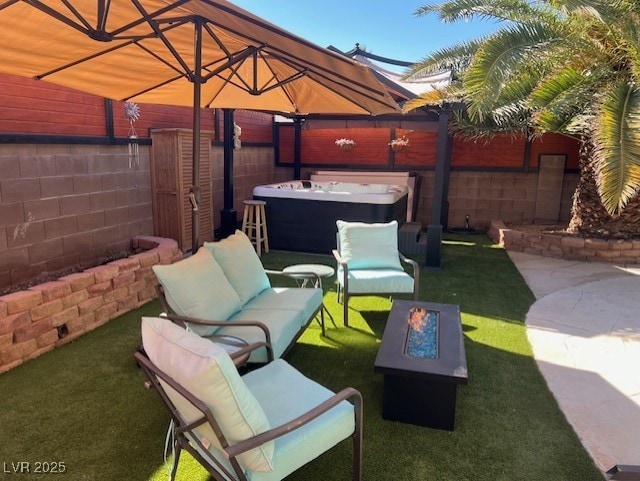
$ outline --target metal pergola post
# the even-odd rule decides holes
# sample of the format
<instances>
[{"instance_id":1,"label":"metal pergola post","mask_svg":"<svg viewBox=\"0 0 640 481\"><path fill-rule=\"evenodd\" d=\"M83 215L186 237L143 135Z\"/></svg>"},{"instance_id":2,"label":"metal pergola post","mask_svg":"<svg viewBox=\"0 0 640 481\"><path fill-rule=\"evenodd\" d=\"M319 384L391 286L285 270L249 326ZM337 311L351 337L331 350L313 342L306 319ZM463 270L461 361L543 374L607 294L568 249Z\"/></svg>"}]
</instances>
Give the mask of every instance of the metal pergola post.
<instances>
[{"instance_id":1,"label":"metal pergola post","mask_svg":"<svg viewBox=\"0 0 640 481\"><path fill-rule=\"evenodd\" d=\"M426 268L441 269L441 250L443 226L446 227L448 220L448 190L451 161L451 143L448 128L449 119L453 110L460 110L464 108L464 104L457 103L453 104L444 104L439 113L438 136L436 156L436 163L431 221L427 228L427 239Z\"/></svg>"},{"instance_id":2,"label":"metal pergola post","mask_svg":"<svg viewBox=\"0 0 640 481\"><path fill-rule=\"evenodd\" d=\"M200 154L201 94L202 76L201 78L202 64L202 22L199 18L194 21L195 53L195 62L194 71L192 76L193 86L193 130L192 134L193 142L192 147L193 171L192 184L189 195L192 205L192 254L195 254L199 247L200 230L199 219L199 206L202 196L199 179L200 177L200 164L199 166Z\"/></svg>"},{"instance_id":3,"label":"metal pergola post","mask_svg":"<svg viewBox=\"0 0 640 481\"><path fill-rule=\"evenodd\" d=\"M234 233L237 226L237 218L236 211L233 207L234 201L233 171L234 137L234 109L223 109L223 147L224 179L223 208L221 212L221 220L220 235L224 238Z\"/></svg>"},{"instance_id":4,"label":"metal pergola post","mask_svg":"<svg viewBox=\"0 0 640 481\"><path fill-rule=\"evenodd\" d=\"M299 180L301 177L301 166L302 132L302 117L296 116L294 119L294 180Z\"/></svg>"}]
</instances>

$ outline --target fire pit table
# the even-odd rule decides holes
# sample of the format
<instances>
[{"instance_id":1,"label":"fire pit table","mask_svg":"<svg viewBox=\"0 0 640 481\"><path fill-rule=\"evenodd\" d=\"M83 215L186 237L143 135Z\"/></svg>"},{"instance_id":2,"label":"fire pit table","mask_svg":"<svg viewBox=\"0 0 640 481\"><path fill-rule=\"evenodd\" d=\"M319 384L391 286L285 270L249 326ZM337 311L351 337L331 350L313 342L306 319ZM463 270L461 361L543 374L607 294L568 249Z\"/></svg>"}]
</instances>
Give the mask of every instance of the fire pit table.
<instances>
[{"instance_id":1,"label":"fire pit table","mask_svg":"<svg viewBox=\"0 0 640 481\"><path fill-rule=\"evenodd\" d=\"M455 305L399 300L394 300L387 322L380 347L374 365L375 372L384 374L383 401L383 419L448 430L454 430L457 384L468 384L468 376L459 307Z\"/></svg>"}]
</instances>

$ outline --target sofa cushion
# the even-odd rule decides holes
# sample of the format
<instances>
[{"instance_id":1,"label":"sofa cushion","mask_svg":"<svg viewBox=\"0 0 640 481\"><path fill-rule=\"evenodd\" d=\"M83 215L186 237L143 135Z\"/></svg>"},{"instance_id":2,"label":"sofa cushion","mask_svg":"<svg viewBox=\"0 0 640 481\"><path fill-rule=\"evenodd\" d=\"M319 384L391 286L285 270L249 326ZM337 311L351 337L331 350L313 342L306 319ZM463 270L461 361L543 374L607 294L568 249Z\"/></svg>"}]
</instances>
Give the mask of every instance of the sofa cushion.
<instances>
[{"instance_id":1,"label":"sofa cushion","mask_svg":"<svg viewBox=\"0 0 640 481\"><path fill-rule=\"evenodd\" d=\"M319 308L322 304L323 298L323 291L319 288L268 288L244 306L242 310L249 311L249 310L282 309L301 311L300 319L301 323L300 327L304 326Z\"/></svg>"},{"instance_id":2,"label":"sofa cushion","mask_svg":"<svg viewBox=\"0 0 640 481\"><path fill-rule=\"evenodd\" d=\"M348 286L350 294L367 293L412 293L414 289L414 279L406 272L393 269L373 269L369 270L348 270ZM338 274L339 283L342 284L343 275L340 268Z\"/></svg>"},{"instance_id":3,"label":"sofa cushion","mask_svg":"<svg viewBox=\"0 0 640 481\"><path fill-rule=\"evenodd\" d=\"M209 250L200 248L194 255L170 265L154 265L153 270L164 290L168 304L177 314L207 320L226 320L241 308L241 300ZM191 325L190 328L201 335L211 335L218 328L203 326Z\"/></svg>"},{"instance_id":4,"label":"sofa cushion","mask_svg":"<svg viewBox=\"0 0 640 481\"><path fill-rule=\"evenodd\" d=\"M270 472L247 472L247 478L252 481L274 481L281 480L294 471L317 457L352 434L355 428L354 406L347 401L343 401L306 425L275 440L275 448L273 462L274 470ZM283 360L277 360L264 367L243 376L246 385L263 407L264 411L272 426L281 425L303 414L331 397L334 393L303 375Z\"/></svg>"},{"instance_id":5,"label":"sofa cushion","mask_svg":"<svg viewBox=\"0 0 640 481\"><path fill-rule=\"evenodd\" d=\"M243 305L264 290L270 287L270 283L261 262L248 238L243 232L237 230L234 234L218 242L205 242L203 246L211 252L221 267L230 283L236 291Z\"/></svg>"},{"instance_id":6,"label":"sofa cushion","mask_svg":"<svg viewBox=\"0 0 640 481\"><path fill-rule=\"evenodd\" d=\"M274 358L280 358L288 346L301 330L302 320L302 312L290 309L244 309L230 318L230 322L216 331L216 335L229 335L241 338L250 344L256 342L265 341L264 331L256 327L237 326L233 321L259 321L265 324L270 332ZM262 348L252 351L248 362L264 363L268 361L266 349Z\"/></svg>"},{"instance_id":7,"label":"sofa cushion","mask_svg":"<svg viewBox=\"0 0 640 481\"><path fill-rule=\"evenodd\" d=\"M265 413L257 400L240 377L235 366L225 351L214 343L183 329L166 319L142 317L142 340L145 351L152 362L200 400L210 409L225 436L231 445L271 429ZM274 448L274 443L270 442L239 456L239 460L247 469L263 472L271 471ZM187 421L193 423L201 414L185 398L163 383L169 397ZM211 442L212 446L220 449L220 445L210 425L207 424L197 429L198 436Z\"/></svg>"},{"instance_id":8,"label":"sofa cushion","mask_svg":"<svg viewBox=\"0 0 640 481\"><path fill-rule=\"evenodd\" d=\"M383 268L402 269L399 258L397 236L398 224L395 220L388 223L375 223L349 222L338 220L337 224L341 258L345 260L350 269L372 269Z\"/></svg>"}]
</instances>

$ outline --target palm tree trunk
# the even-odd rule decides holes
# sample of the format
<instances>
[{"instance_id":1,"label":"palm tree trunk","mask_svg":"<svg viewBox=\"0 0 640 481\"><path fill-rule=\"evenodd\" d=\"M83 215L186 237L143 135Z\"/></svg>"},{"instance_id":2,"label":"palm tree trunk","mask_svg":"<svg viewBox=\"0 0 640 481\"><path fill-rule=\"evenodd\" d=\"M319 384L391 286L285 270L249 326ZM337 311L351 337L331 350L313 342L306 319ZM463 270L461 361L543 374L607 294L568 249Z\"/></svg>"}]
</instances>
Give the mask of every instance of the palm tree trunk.
<instances>
[{"instance_id":1,"label":"palm tree trunk","mask_svg":"<svg viewBox=\"0 0 640 481\"><path fill-rule=\"evenodd\" d=\"M598 191L591 153L593 148L592 144L588 140L582 143L580 151L580 177L573 197L572 216L567 231L586 237L619 239L640 238L640 196L636 195L619 215L613 217L609 215L602 204Z\"/></svg>"}]
</instances>

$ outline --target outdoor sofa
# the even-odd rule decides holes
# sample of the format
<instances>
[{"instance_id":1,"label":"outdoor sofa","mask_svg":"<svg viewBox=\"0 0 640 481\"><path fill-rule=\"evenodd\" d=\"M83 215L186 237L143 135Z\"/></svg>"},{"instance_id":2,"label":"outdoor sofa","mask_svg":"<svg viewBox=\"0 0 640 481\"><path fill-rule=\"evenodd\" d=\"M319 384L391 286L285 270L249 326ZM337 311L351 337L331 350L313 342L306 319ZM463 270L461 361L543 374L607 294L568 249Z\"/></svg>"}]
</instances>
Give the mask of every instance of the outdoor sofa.
<instances>
[{"instance_id":1,"label":"outdoor sofa","mask_svg":"<svg viewBox=\"0 0 640 481\"><path fill-rule=\"evenodd\" d=\"M271 346L271 351L264 347L252 352L248 362L255 363L265 363L285 355L312 320L318 315L323 323L322 301L323 293L322 288L272 287L268 275L290 276L280 271L265 270L250 241L244 233L237 231L232 235L219 242L207 242L193 255L170 265L157 265L152 267L160 284L159 288L160 298L167 315L175 322L215 342L229 335L249 343L264 342ZM310 278L318 278L315 274L309 273ZM300 272L295 276L300 279Z\"/></svg>"}]
</instances>

